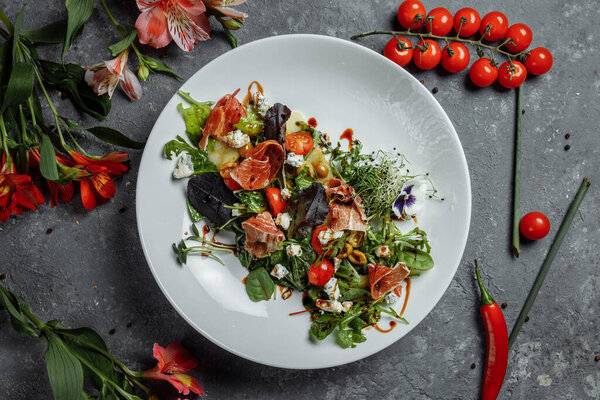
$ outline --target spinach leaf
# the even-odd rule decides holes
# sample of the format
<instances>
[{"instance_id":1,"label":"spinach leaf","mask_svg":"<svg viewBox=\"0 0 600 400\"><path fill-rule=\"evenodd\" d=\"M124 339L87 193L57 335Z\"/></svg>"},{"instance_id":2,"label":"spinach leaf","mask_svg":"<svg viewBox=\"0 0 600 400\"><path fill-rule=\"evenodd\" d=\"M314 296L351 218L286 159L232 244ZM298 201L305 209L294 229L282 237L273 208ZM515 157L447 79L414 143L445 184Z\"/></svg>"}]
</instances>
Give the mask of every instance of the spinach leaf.
<instances>
[{"instance_id":1,"label":"spinach leaf","mask_svg":"<svg viewBox=\"0 0 600 400\"><path fill-rule=\"evenodd\" d=\"M343 348L352 348L356 347L356 343L360 343L366 341L366 338L359 329L358 331L351 329L340 329L336 336L336 342Z\"/></svg>"},{"instance_id":2,"label":"spinach leaf","mask_svg":"<svg viewBox=\"0 0 600 400\"><path fill-rule=\"evenodd\" d=\"M288 230L288 237L293 237L297 239L301 239L309 236L315 226L323 224L329 212L329 206L326 197L324 188L322 184L314 181L309 187L299 192L297 199L292 201L290 207L293 212L294 217Z\"/></svg>"},{"instance_id":3,"label":"spinach leaf","mask_svg":"<svg viewBox=\"0 0 600 400\"><path fill-rule=\"evenodd\" d=\"M434 262L430 254L422 250L415 248L406 248L399 252L398 251L397 261L406 263L408 267L412 270L424 271L430 269L434 266Z\"/></svg>"},{"instance_id":4,"label":"spinach leaf","mask_svg":"<svg viewBox=\"0 0 600 400\"><path fill-rule=\"evenodd\" d=\"M231 210L225 206L231 206L238 200L234 194L225 184L221 176L215 173L205 173L200 175L195 176L188 181L187 194L190 204L209 221L218 226L226 225L232 218L232 214Z\"/></svg>"},{"instance_id":5,"label":"spinach leaf","mask_svg":"<svg viewBox=\"0 0 600 400\"><path fill-rule=\"evenodd\" d=\"M197 175L209 172L216 172L217 170L216 166L209 160L207 152L191 145L187 142L181 136L177 136L177 139L172 140L165 144L164 151L164 156L168 159L172 159L176 156L185 151L190 155L194 168L194 175Z\"/></svg>"},{"instance_id":6,"label":"spinach leaf","mask_svg":"<svg viewBox=\"0 0 600 400\"><path fill-rule=\"evenodd\" d=\"M256 136L263 132L264 126L263 122L259 115L256 113L252 107L248 107L246 117L242 117L238 123L234 127L240 130L244 133L250 136Z\"/></svg>"},{"instance_id":7,"label":"spinach leaf","mask_svg":"<svg viewBox=\"0 0 600 400\"><path fill-rule=\"evenodd\" d=\"M208 119L211 109L211 104L204 104L200 103L194 104L190 107L184 108L182 103L179 103L177 108L181 113L185 123L186 129L186 133L191 142L195 144L199 143L203 133L203 129Z\"/></svg>"},{"instance_id":8,"label":"spinach leaf","mask_svg":"<svg viewBox=\"0 0 600 400\"><path fill-rule=\"evenodd\" d=\"M237 194L241 201L246 207L246 211L249 213L254 213L258 214L266 210L266 203L264 197L262 193L258 191L242 191Z\"/></svg>"},{"instance_id":9,"label":"spinach leaf","mask_svg":"<svg viewBox=\"0 0 600 400\"><path fill-rule=\"evenodd\" d=\"M343 317L341 314L326 313L319 315L317 317L313 322L310 329L310 336L315 339L319 340L323 340L332 333L334 329L338 326Z\"/></svg>"},{"instance_id":10,"label":"spinach leaf","mask_svg":"<svg viewBox=\"0 0 600 400\"><path fill-rule=\"evenodd\" d=\"M275 287L273 281L267 271L261 267L250 272L246 281L246 290L251 300L257 302L263 300L267 300L272 297Z\"/></svg>"},{"instance_id":11,"label":"spinach leaf","mask_svg":"<svg viewBox=\"0 0 600 400\"><path fill-rule=\"evenodd\" d=\"M311 186L311 185L314 181L314 179L309 175L307 166L306 167L302 169L302 171L294 178L295 184L295 190L300 191L305 189Z\"/></svg>"}]
</instances>

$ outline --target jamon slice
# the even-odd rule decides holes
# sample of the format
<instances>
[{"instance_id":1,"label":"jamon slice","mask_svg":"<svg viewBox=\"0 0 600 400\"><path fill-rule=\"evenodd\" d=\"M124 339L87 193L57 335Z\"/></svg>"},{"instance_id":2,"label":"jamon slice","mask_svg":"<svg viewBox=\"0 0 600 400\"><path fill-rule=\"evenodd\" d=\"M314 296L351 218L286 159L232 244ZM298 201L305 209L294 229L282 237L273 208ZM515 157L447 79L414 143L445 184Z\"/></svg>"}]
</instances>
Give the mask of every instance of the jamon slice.
<instances>
[{"instance_id":1,"label":"jamon slice","mask_svg":"<svg viewBox=\"0 0 600 400\"><path fill-rule=\"evenodd\" d=\"M331 179L323 183L327 194L330 199L339 201L345 203L353 200L356 196L354 188L350 186L346 183L339 179Z\"/></svg>"},{"instance_id":2,"label":"jamon slice","mask_svg":"<svg viewBox=\"0 0 600 400\"><path fill-rule=\"evenodd\" d=\"M242 223L242 226L246 234L246 243L245 248L253 257L263 257L277 250L278 249L277 244L285 239L284 234L278 229L273 220L272 216L267 210L250 218Z\"/></svg>"},{"instance_id":3,"label":"jamon slice","mask_svg":"<svg viewBox=\"0 0 600 400\"><path fill-rule=\"evenodd\" d=\"M275 177L283 164L284 154L282 146L277 142L273 140L268 140L259 144L250 151L244 155L245 159L230 172L230 176L246 190L256 190L265 188Z\"/></svg>"},{"instance_id":4,"label":"jamon slice","mask_svg":"<svg viewBox=\"0 0 600 400\"><path fill-rule=\"evenodd\" d=\"M330 206L330 212L331 226L332 230L337 231L349 230L365 232L368 225L362 199L355 192L354 188L350 186L341 180L337 179L332 179L324 182L325 192L331 201Z\"/></svg>"},{"instance_id":5,"label":"jamon slice","mask_svg":"<svg viewBox=\"0 0 600 400\"><path fill-rule=\"evenodd\" d=\"M227 94L218 101L213 108L209 116L203 132L204 134L199 145L200 148L205 148L209 136L219 139L226 135L230 131L234 130L234 125L238 123L242 117L246 117L247 115L246 110L235 96L236 96L240 89L238 89L232 94Z\"/></svg>"},{"instance_id":6,"label":"jamon slice","mask_svg":"<svg viewBox=\"0 0 600 400\"><path fill-rule=\"evenodd\" d=\"M391 291L397 288L406 277L410 274L410 270L405 263L399 262L392 268L384 266L380 264L368 264L368 271L371 293L373 299L378 299L384 296Z\"/></svg>"}]
</instances>

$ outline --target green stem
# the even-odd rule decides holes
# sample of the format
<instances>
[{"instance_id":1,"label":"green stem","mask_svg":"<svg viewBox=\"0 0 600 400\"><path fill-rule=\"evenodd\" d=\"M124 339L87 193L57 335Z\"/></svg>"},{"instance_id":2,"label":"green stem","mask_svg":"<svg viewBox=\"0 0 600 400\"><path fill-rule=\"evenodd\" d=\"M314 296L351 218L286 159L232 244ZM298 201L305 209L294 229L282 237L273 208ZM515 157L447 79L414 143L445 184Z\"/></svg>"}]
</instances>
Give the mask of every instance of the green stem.
<instances>
[{"instance_id":1,"label":"green stem","mask_svg":"<svg viewBox=\"0 0 600 400\"><path fill-rule=\"evenodd\" d=\"M11 36L10 35L7 31L2 28L0 28L0 36L5 37L3 38L7 39Z\"/></svg>"},{"instance_id":2,"label":"green stem","mask_svg":"<svg viewBox=\"0 0 600 400\"><path fill-rule=\"evenodd\" d=\"M40 331L44 329L45 329L46 326L47 325L42 322L36 317L32 314L30 310L27 309L23 310L23 314L29 318L35 325Z\"/></svg>"},{"instance_id":3,"label":"green stem","mask_svg":"<svg viewBox=\"0 0 600 400\"><path fill-rule=\"evenodd\" d=\"M514 168L513 191L513 215L512 238L512 251L515 257L519 258L520 244L519 228L520 214L520 188L521 166L521 153L522 111L523 85L520 85L517 89L516 121L515 138Z\"/></svg>"},{"instance_id":4,"label":"green stem","mask_svg":"<svg viewBox=\"0 0 600 400\"><path fill-rule=\"evenodd\" d=\"M1 7L0 10L0 21L2 21L7 28L10 34L12 34L14 30L14 27L12 23L8 17L6 15L2 9Z\"/></svg>"},{"instance_id":5,"label":"green stem","mask_svg":"<svg viewBox=\"0 0 600 400\"><path fill-rule=\"evenodd\" d=\"M8 136L5 125L4 121L3 114L0 113L0 128L2 139L2 145L4 152L6 155L6 162L9 166L11 163L11 159L8 147Z\"/></svg>"},{"instance_id":6,"label":"green stem","mask_svg":"<svg viewBox=\"0 0 600 400\"><path fill-rule=\"evenodd\" d=\"M30 96L27 101L28 103L29 108L32 122L33 127L37 127L37 122L34 109L33 106L32 96Z\"/></svg>"},{"instance_id":7,"label":"green stem","mask_svg":"<svg viewBox=\"0 0 600 400\"><path fill-rule=\"evenodd\" d=\"M587 178L584 178L577 193L566 214L562 222L558 232L542 265L541 269L537 277L513 328L509 337L509 348L515 341L517 336L521 329L524 322L527 317L532 306L544 280L555 257L566 235L590 185L590 183Z\"/></svg>"},{"instance_id":8,"label":"green stem","mask_svg":"<svg viewBox=\"0 0 600 400\"><path fill-rule=\"evenodd\" d=\"M483 306L486 305L490 305L494 303L495 302L485 287L482 281L480 274L480 272L477 259L474 260L475 264L475 269L478 283L481 293L481 303L479 303Z\"/></svg>"},{"instance_id":9,"label":"green stem","mask_svg":"<svg viewBox=\"0 0 600 400\"><path fill-rule=\"evenodd\" d=\"M504 43L499 46L493 46L487 45L475 40L471 40L459 37L449 36L440 36L429 33L421 33L411 32L410 30L402 31L392 31L374 30L355 35L351 37L352 41L359 38L374 35L386 35L401 36L405 35L412 36L417 36L421 38L444 40L452 39L451 40L470 44L474 46L480 46L502 54L511 59L520 56L523 52L513 54L500 49L504 44Z\"/></svg>"},{"instance_id":10,"label":"green stem","mask_svg":"<svg viewBox=\"0 0 600 400\"><path fill-rule=\"evenodd\" d=\"M124 38L127 32L125 28L117 21L116 20L112 14L105 1L106 0L100 0L100 2L106 13L113 24L117 29L122 39L123 38Z\"/></svg>"}]
</instances>

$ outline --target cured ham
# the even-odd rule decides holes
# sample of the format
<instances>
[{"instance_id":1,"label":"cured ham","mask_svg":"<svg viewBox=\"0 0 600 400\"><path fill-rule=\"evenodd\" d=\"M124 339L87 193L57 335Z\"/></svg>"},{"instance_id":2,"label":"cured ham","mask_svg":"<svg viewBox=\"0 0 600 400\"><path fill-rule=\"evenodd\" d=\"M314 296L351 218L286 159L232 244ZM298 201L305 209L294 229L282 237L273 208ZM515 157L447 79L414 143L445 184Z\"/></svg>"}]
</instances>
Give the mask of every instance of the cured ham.
<instances>
[{"instance_id":1,"label":"cured ham","mask_svg":"<svg viewBox=\"0 0 600 400\"><path fill-rule=\"evenodd\" d=\"M368 273L370 285L371 295L373 299L378 299L384 296L388 293L398 288L404 279L410 274L410 270L405 263L399 262L392 268L384 266L380 264L368 264Z\"/></svg>"},{"instance_id":2,"label":"cured ham","mask_svg":"<svg viewBox=\"0 0 600 400\"><path fill-rule=\"evenodd\" d=\"M324 183L325 191L327 195L333 200L339 201L343 203L349 202L353 200L357 197L354 188L339 179L330 179Z\"/></svg>"},{"instance_id":3,"label":"cured ham","mask_svg":"<svg viewBox=\"0 0 600 400\"><path fill-rule=\"evenodd\" d=\"M283 232L278 229L273 220L272 216L267 210L261 213L244 221L242 225L246 235L246 243L245 248L253 257L263 257L277 250L278 248L277 244L285 239Z\"/></svg>"},{"instance_id":4,"label":"cured ham","mask_svg":"<svg viewBox=\"0 0 600 400\"><path fill-rule=\"evenodd\" d=\"M282 146L276 140L268 140L259 144L250 151L244 154L245 159L230 172L230 176L245 190L256 190L265 188L275 177L283 164L284 154Z\"/></svg>"},{"instance_id":5,"label":"cured ham","mask_svg":"<svg viewBox=\"0 0 600 400\"><path fill-rule=\"evenodd\" d=\"M325 191L330 200L330 223L332 230L337 231L349 230L365 232L368 225L362 199L358 196L353 188L344 182L338 179L332 179L324 182Z\"/></svg>"},{"instance_id":6,"label":"cured ham","mask_svg":"<svg viewBox=\"0 0 600 400\"><path fill-rule=\"evenodd\" d=\"M232 94L228 94L222 97L215 105L210 113L204 129L204 133L199 145L200 148L205 148L209 136L220 139L234 129L234 125L238 123L242 117L246 117L247 113L246 110L241 103L237 100L236 96L240 89L238 89Z\"/></svg>"}]
</instances>

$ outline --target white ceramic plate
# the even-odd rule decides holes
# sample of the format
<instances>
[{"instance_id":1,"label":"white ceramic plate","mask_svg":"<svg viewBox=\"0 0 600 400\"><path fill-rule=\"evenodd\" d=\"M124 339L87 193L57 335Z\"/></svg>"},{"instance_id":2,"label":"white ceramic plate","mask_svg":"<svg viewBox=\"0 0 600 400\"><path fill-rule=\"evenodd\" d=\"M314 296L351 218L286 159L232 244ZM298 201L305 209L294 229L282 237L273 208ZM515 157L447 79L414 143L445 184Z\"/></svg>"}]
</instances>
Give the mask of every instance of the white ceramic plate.
<instances>
[{"instance_id":1,"label":"white ceramic plate","mask_svg":"<svg viewBox=\"0 0 600 400\"><path fill-rule=\"evenodd\" d=\"M243 93L251 81L258 79L271 103L279 102L318 120L318 128L336 139L346 128L352 128L367 151L396 148L409 158L411 171L430 174L444 201L427 200L425 212L419 218L419 225L428 232L436 267L412 281L412 288L405 315L410 325L399 324L388 334L371 329L367 334L367 341L352 349L341 349L332 338L314 344L309 338L309 314L289 317L290 312L302 310L301 295L297 292L289 299L255 303L248 299L242 280L248 274L234 256L224 256L225 266L199 256L189 256L187 265L178 265L170 244L179 241L190 226L185 203L186 180L175 181L171 178L174 162L161 157L164 144L179 134L184 136L184 123L176 108L181 99L176 95L169 101L157 120L148 140L140 166L137 187L137 219L142 246L151 271L165 295L183 318L207 338L223 348L242 357L264 364L287 368L318 368L335 366L361 359L382 350L407 334L432 310L449 285L460 262L467 238L471 208L470 183L466 160L458 137L448 117L432 95L411 75L384 57L360 45L336 38L313 35L288 35L259 40L230 51L211 62L191 77L180 89L201 101L216 100L240 87Z\"/></svg>"}]
</instances>

